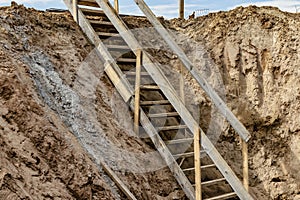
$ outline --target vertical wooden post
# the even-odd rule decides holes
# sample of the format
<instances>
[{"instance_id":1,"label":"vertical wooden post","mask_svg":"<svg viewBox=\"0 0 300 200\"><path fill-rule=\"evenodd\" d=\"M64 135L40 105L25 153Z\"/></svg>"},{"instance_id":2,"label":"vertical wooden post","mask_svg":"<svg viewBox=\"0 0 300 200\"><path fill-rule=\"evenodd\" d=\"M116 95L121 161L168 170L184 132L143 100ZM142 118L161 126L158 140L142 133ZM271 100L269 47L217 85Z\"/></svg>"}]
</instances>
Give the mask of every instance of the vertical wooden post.
<instances>
[{"instance_id":1,"label":"vertical wooden post","mask_svg":"<svg viewBox=\"0 0 300 200\"><path fill-rule=\"evenodd\" d=\"M78 23L78 0L72 0L73 4L73 16L74 20Z\"/></svg>"},{"instance_id":2,"label":"vertical wooden post","mask_svg":"<svg viewBox=\"0 0 300 200\"><path fill-rule=\"evenodd\" d=\"M196 199L194 200L200 200L202 199L201 182L201 163L200 154L201 146L200 131L198 128L197 130L194 134L194 153L195 177L195 195Z\"/></svg>"},{"instance_id":3,"label":"vertical wooden post","mask_svg":"<svg viewBox=\"0 0 300 200\"><path fill-rule=\"evenodd\" d=\"M184 87L184 78L183 71L183 67L181 64L180 69L180 96L183 103L184 104L185 104L185 100Z\"/></svg>"},{"instance_id":4,"label":"vertical wooden post","mask_svg":"<svg viewBox=\"0 0 300 200\"><path fill-rule=\"evenodd\" d=\"M242 141L242 147L243 163L243 184L246 190L249 191L249 179L248 162L248 145L243 139Z\"/></svg>"},{"instance_id":5,"label":"vertical wooden post","mask_svg":"<svg viewBox=\"0 0 300 200\"><path fill-rule=\"evenodd\" d=\"M114 0L114 7L117 13L118 15L119 13L119 1L118 0Z\"/></svg>"},{"instance_id":6,"label":"vertical wooden post","mask_svg":"<svg viewBox=\"0 0 300 200\"><path fill-rule=\"evenodd\" d=\"M135 106L134 115L134 130L137 135L139 135L139 130L140 106L140 90L141 76L142 58L142 52L141 50L137 50L136 57L136 72L135 89L135 99L134 108Z\"/></svg>"},{"instance_id":7,"label":"vertical wooden post","mask_svg":"<svg viewBox=\"0 0 300 200\"><path fill-rule=\"evenodd\" d=\"M180 19L184 19L184 0L179 0L179 17Z\"/></svg>"}]
</instances>

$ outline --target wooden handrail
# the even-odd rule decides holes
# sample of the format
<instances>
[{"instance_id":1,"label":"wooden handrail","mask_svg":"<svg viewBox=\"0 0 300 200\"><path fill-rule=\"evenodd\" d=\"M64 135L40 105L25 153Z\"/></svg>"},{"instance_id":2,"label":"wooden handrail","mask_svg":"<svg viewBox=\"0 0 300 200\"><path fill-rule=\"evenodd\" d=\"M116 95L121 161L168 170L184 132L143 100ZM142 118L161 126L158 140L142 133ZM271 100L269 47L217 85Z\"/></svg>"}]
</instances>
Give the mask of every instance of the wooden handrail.
<instances>
[{"instance_id":1,"label":"wooden handrail","mask_svg":"<svg viewBox=\"0 0 300 200\"><path fill-rule=\"evenodd\" d=\"M211 99L215 105L223 115L229 122L235 130L241 137L244 141L248 142L251 137L250 133L248 131L245 127L236 117L227 106L225 103L210 85L198 72L186 55L169 33L158 20L155 15L143 0L135 0L136 3L152 24L157 31L166 42L173 51L173 52L177 54L178 58L180 59L182 63L195 79L206 93Z\"/></svg>"}]
</instances>

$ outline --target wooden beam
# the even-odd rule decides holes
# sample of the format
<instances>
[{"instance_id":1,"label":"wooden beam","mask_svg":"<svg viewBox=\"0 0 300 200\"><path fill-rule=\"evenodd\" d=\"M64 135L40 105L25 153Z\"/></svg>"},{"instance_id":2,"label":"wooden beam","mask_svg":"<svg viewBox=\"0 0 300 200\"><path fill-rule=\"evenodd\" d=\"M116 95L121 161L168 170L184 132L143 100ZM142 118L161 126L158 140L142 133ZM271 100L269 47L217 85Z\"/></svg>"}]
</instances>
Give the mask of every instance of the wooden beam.
<instances>
[{"instance_id":1,"label":"wooden beam","mask_svg":"<svg viewBox=\"0 0 300 200\"><path fill-rule=\"evenodd\" d=\"M73 6L73 16L74 20L78 23L78 0L72 0Z\"/></svg>"},{"instance_id":2,"label":"wooden beam","mask_svg":"<svg viewBox=\"0 0 300 200\"><path fill-rule=\"evenodd\" d=\"M200 130L198 130L198 131L194 133L194 157L195 175L195 194L196 200L202 200L201 182L201 165L200 152L201 148L200 143L201 145L200 136Z\"/></svg>"},{"instance_id":3,"label":"wooden beam","mask_svg":"<svg viewBox=\"0 0 300 200\"><path fill-rule=\"evenodd\" d=\"M248 164L248 145L245 141L241 140L242 144L242 148L243 162L243 184L246 190L249 192L249 173L248 169L249 171Z\"/></svg>"},{"instance_id":4,"label":"wooden beam","mask_svg":"<svg viewBox=\"0 0 300 200\"><path fill-rule=\"evenodd\" d=\"M184 105L185 103L185 96L184 87L185 89L184 85L185 87L184 76L183 71L183 67L181 64L180 69L180 96L183 103Z\"/></svg>"},{"instance_id":5,"label":"wooden beam","mask_svg":"<svg viewBox=\"0 0 300 200\"><path fill-rule=\"evenodd\" d=\"M117 14L119 14L119 1L118 0L114 0L114 7Z\"/></svg>"},{"instance_id":6,"label":"wooden beam","mask_svg":"<svg viewBox=\"0 0 300 200\"><path fill-rule=\"evenodd\" d=\"M143 57L143 65L152 78L157 84L161 89L165 95L182 118L192 133L199 129L198 123L194 119L190 113L181 101L173 87L165 76L161 69L153 62L148 54L144 52ZM242 184L238 178L211 142L201 129L201 143L204 150L209 155L225 178L226 178L232 187L237 193L239 197L243 200L251 200L253 199L245 189ZM133 34L128 28L122 19L118 16L115 13L108 1L96 0L107 16L114 25L117 30L132 50L135 52L135 50L143 48L141 46ZM191 191L183 179L182 180L175 174L173 174L185 192L189 199L195 199L195 193ZM139 0L135 0L139 6L142 2L146 7L144 1ZM142 113L140 119L142 123ZM163 155L165 159L169 159L164 155ZM146 132L149 134L154 134L150 132ZM172 166L169 166L172 172ZM149 127L146 127L143 125L144 129ZM146 130L151 131L150 128Z\"/></svg>"},{"instance_id":7,"label":"wooden beam","mask_svg":"<svg viewBox=\"0 0 300 200\"><path fill-rule=\"evenodd\" d=\"M140 101L140 90L141 76L142 58L142 52L141 50L137 50L136 55L137 55L136 60L136 71L135 88L135 94L134 111L134 130L138 137L139 133L139 119Z\"/></svg>"},{"instance_id":8,"label":"wooden beam","mask_svg":"<svg viewBox=\"0 0 300 200\"><path fill-rule=\"evenodd\" d=\"M235 116L220 97L210 85L200 74L196 69L183 51L171 36L168 32L159 21L151 10L146 4L143 0L135 0L136 3L147 17L157 31L162 37L166 42L172 50L174 52L175 52L182 63L195 79L206 93L211 99L215 105L236 131L247 143L251 136L250 134L244 126Z\"/></svg>"},{"instance_id":9,"label":"wooden beam","mask_svg":"<svg viewBox=\"0 0 300 200\"><path fill-rule=\"evenodd\" d=\"M180 19L184 19L184 0L179 0L179 17Z\"/></svg>"},{"instance_id":10,"label":"wooden beam","mask_svg":"<svg viewBox=\"0 0 300 200\"><path fill-rule=\"evenodd\" d=\"M138 200L135 197L130 191L127 187L121 180L109 167L106 163L102 162L101 161L101 166L102 166L104 170L109 176L116 184L127 197L128 199L133 200Z\"/></svg>"}]
</instances>

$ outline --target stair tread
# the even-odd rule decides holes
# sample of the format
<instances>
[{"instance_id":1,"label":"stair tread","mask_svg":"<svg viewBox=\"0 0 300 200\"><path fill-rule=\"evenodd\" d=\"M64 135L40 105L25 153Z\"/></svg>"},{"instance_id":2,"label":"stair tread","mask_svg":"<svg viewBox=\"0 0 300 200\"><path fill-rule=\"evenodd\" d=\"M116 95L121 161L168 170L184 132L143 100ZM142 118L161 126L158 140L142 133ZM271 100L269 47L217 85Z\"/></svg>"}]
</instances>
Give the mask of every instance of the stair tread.
<instances>
[{"instance_id":1,"label":"stair tread","mask_svg":"<svg viewBox=\"0 0 300 200\"><path fill-rule=\"evenodd\" d=\"M208 181L202 182L201 185L204 186L212 185L219 182L226 181L226 179L224 178L218 178L220 179L216 179Z\"/></svg>"},{"instance_id":2,"label":"stair tread","mask_svg":"<svg viewBox=\"0 0 300 200\"><path fill-rule=\"evenodd\" d=\"M187 153L176 154L172 156L176 158L183 157L190 157L194 156L194 152L189 152Z\"/></svg>"},{"instance_id":3,"label":"stair tread","mask_svg":"<svg viewBox=\"0 0 300 200\"><path fill-rule=\"evenodd\" d=\"M215 164L211 164L209 165L201 165L201 169L204 169L213 167L217 166ZM191 168L189 168L183 169L184 173L186 171L192 171L196 169L193 167Z\"/></svg>"},{"instance_id":4,"label":"stair tread","mask_svg":"<svg viewBox=\"0 0 300 200\"><path fill-rule=\"evenodd\" d=\"M119 37L121 36L117 33L113 33L103 32L97 32L96 31L97 35L102 36L115 37Z\"/></svg>"},{"instance_id":5,"label":"stair tread","mask_svg":"<svg viewBox=\"0 0 300 200\"><path fill-rule=\"evenodd\" d=\"M141 106L145 105L143 106L150 105L166 105L171 103L167 100L157 100L155 101L141 101L140 104Z\"/></svg>"},{"instance_id":6,"label":"stair tread","mask_svg":"<svg viewBox=\"0 0 300 200\"><path fill-rule=\"evenodd\" d=\"M188 168L181 170L184 172L190 171L194 171L195 170L194 166L193 168Z\"/></svg>"},{"instance_id":7,"label":"stair tread","mask_svg":"<svg viewBox=\"0 0 300 200\"><path fill-rule=\"evenodd\" d=\"M137 73L133 71L132 71L125 72L126 75L131 76L135 76L136 74ZM139 75L144 76L149 76L148 72L141 72L141 74Z\"/></svg>"},{"instance_id":8,"label":"stair tread","mask_svg":"<svg viewBox=\"0 0 300 200\"><path fill-rule=\"evenodd\" d=\"M78 0L78 5L81 5L95 7L99 7L99 5L97 4L95 0Z\"/></svg>"},{"instance_id":9,"label":"stair tread","mask_svg":"<svg viewBox=\"0 0 300 200\"><path fill-rule=\"evenodd\" d=\"M208 165L202 165L201 168L202 169L210 168L215 167L217 166L214 164L210 164Z\"/></svg>"},{"instance_id":10,"label":"stair tread","mask_svg":"<svg viewBox=\"0 0 300 200\"><path fill-rule=\"evenodd\" d=\"M168 117L173 117L178 116L180 115L176 112L170 112L168 113L162 113L152 114L148 114L148 117L153 118Z\"/></svg>"},{"instance_id":11,"label":"stair tread","mask_svg":"<svg viewBox=\"0 0 300 200\"><path fill-rule=\"evenodd\" d=\"M93 16L101 16L105 15L104 11L99 9L94 9L84 8L80 7L79 9L86 15Z\"/></svg>"},{"instance_id":12,"label":"stair tread","mask_svg":"<svg viewBox=\"0 0 300 200\"><path fill-rule=\"evenodd\" d=\"M117 62L122 62L135 63L136 61L136 59L134 58L119 58L118 57Z\"/></svg>"},{"instance_id":13,"label":"stair tread","mask_svg":"<svg viewBox=\"0 0 300 200\"><path fill-rule=\"evenodd\" d=\"M89 21L91 24L102 25L106 25L113 26L113 24L112 23L107 21L95 20L89 19Z\"/></svg>"},{"instance_id":14,"label":"stair tread","mask_svg":"<svg viewBox=\"0 0 300 200\"><path fill-rule=\"evenodd\" d=\"M158 127L156 128L160 131L172 130L183 129L188 128L187 125L174 125L176 126L170 126Z\"/></svg>"},{"instance_id":15,"label":"stair tread","mask_svg":"<svg viewBox=\"0 0 300 200\"><path fill-rule=\"evenodd\" d=\"M126 45L106 45L107 48L112 49L119 49L132 50Z\"/></svg>"},{"instance_id":16,"label":"stair tread","mask_svg":"<svg viewBox=\"0 0 300 200\"><path fill-rule=\"evenodd\" d=\"M232 193L229 193L213 197L203 199L206 200L224 200L229 198L236 197L237 196L235 192L230 192Z\"/></svg>"},{"instance_id":17,"label":"stair tread","mask_svg":"<svg viewBox=\"0 0 300 200\"><path fill-rule=\"evenodd\" d=\"M141 84L140 89L149 90L159 90L160 89L159 86L155 85L142 85Z\"/></svg>"},{"instance_id":18,"label":"stair tread","mask_svg":"<svg viewBox=\"0 0 300 200\"><path fill-rule=\"evenodd\" d=\"M195 140L192 138L185 138L183 139L171 140L164 142L167 144L178 144L190 142L193 142Z\"/></svg>"}]
</instances>

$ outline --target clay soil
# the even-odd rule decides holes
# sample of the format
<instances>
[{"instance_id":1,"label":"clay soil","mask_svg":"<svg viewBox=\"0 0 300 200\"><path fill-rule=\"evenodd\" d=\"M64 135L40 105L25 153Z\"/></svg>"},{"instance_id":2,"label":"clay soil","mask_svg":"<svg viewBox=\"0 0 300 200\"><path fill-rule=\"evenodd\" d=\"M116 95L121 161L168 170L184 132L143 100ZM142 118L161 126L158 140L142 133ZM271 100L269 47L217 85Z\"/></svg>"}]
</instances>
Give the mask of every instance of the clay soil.
<instances>
[{"instance_id":1,"label":"clay soil","mask_svg":"<svg viewBox=\"0 0 300 200\"><path fill-rule=\"evenodd\" d=\"M150 145L133 134L131 123L132 116L129 112L124 116L118 111L126 107L110 82L103 72L103 64L96 54L93 47L68 13L49 13L26 8L13 3L12 6L0 8L0 189L0 199L6 200L15 199L127 199L101 168L100 162L106 161L138 199L186 199L185 195L166 166L150 171L143 171L145 160L138 159L128 167L126 163L126 152L133 152L139 156L154 151ZM224 98L231 109L246 126L252 135L249 146L250 192L256 199L281 199L296 200L300 199L300 176L299 172L300 160L300 95L299 63L300 57L300 15L283 12L275 8L241 7L231 11L215 13L189 20L162 20L165 26L185 36L203 47L220 73L224 90ZM241 176L241 159L239 138L226 122L217 143L218 148L240 178ZM211 104L206 96L190 79L189 75L185 73L186 87L191 87L201 111L204 129L208 131L209 112L205 112L206 108L210 110ZM179 70L179 63L175 56L169 53L155 55L156 51L152 51L153 55L165 63L171 63ZM125 20L130 28L135 28L150 24L142 18L129 18ZM125 151L121 156L110 152L100 138L108 138L112 145ZM89 134L89 140L84 140L78 130ZM122 167L111 158L119 156L122 162ZM84 116L90 120L75 120L73 116ZM84 115L84 110L92 109L93 116ZM89 126L91 120L97 120L97 126ZM70 104L76 107L75 112L69 109ZM89 90L91 82L95 87ZM183 49L188 49L182 41ZM162 163L159 159L154 162Z\"/></svg>"}]
</instances>

